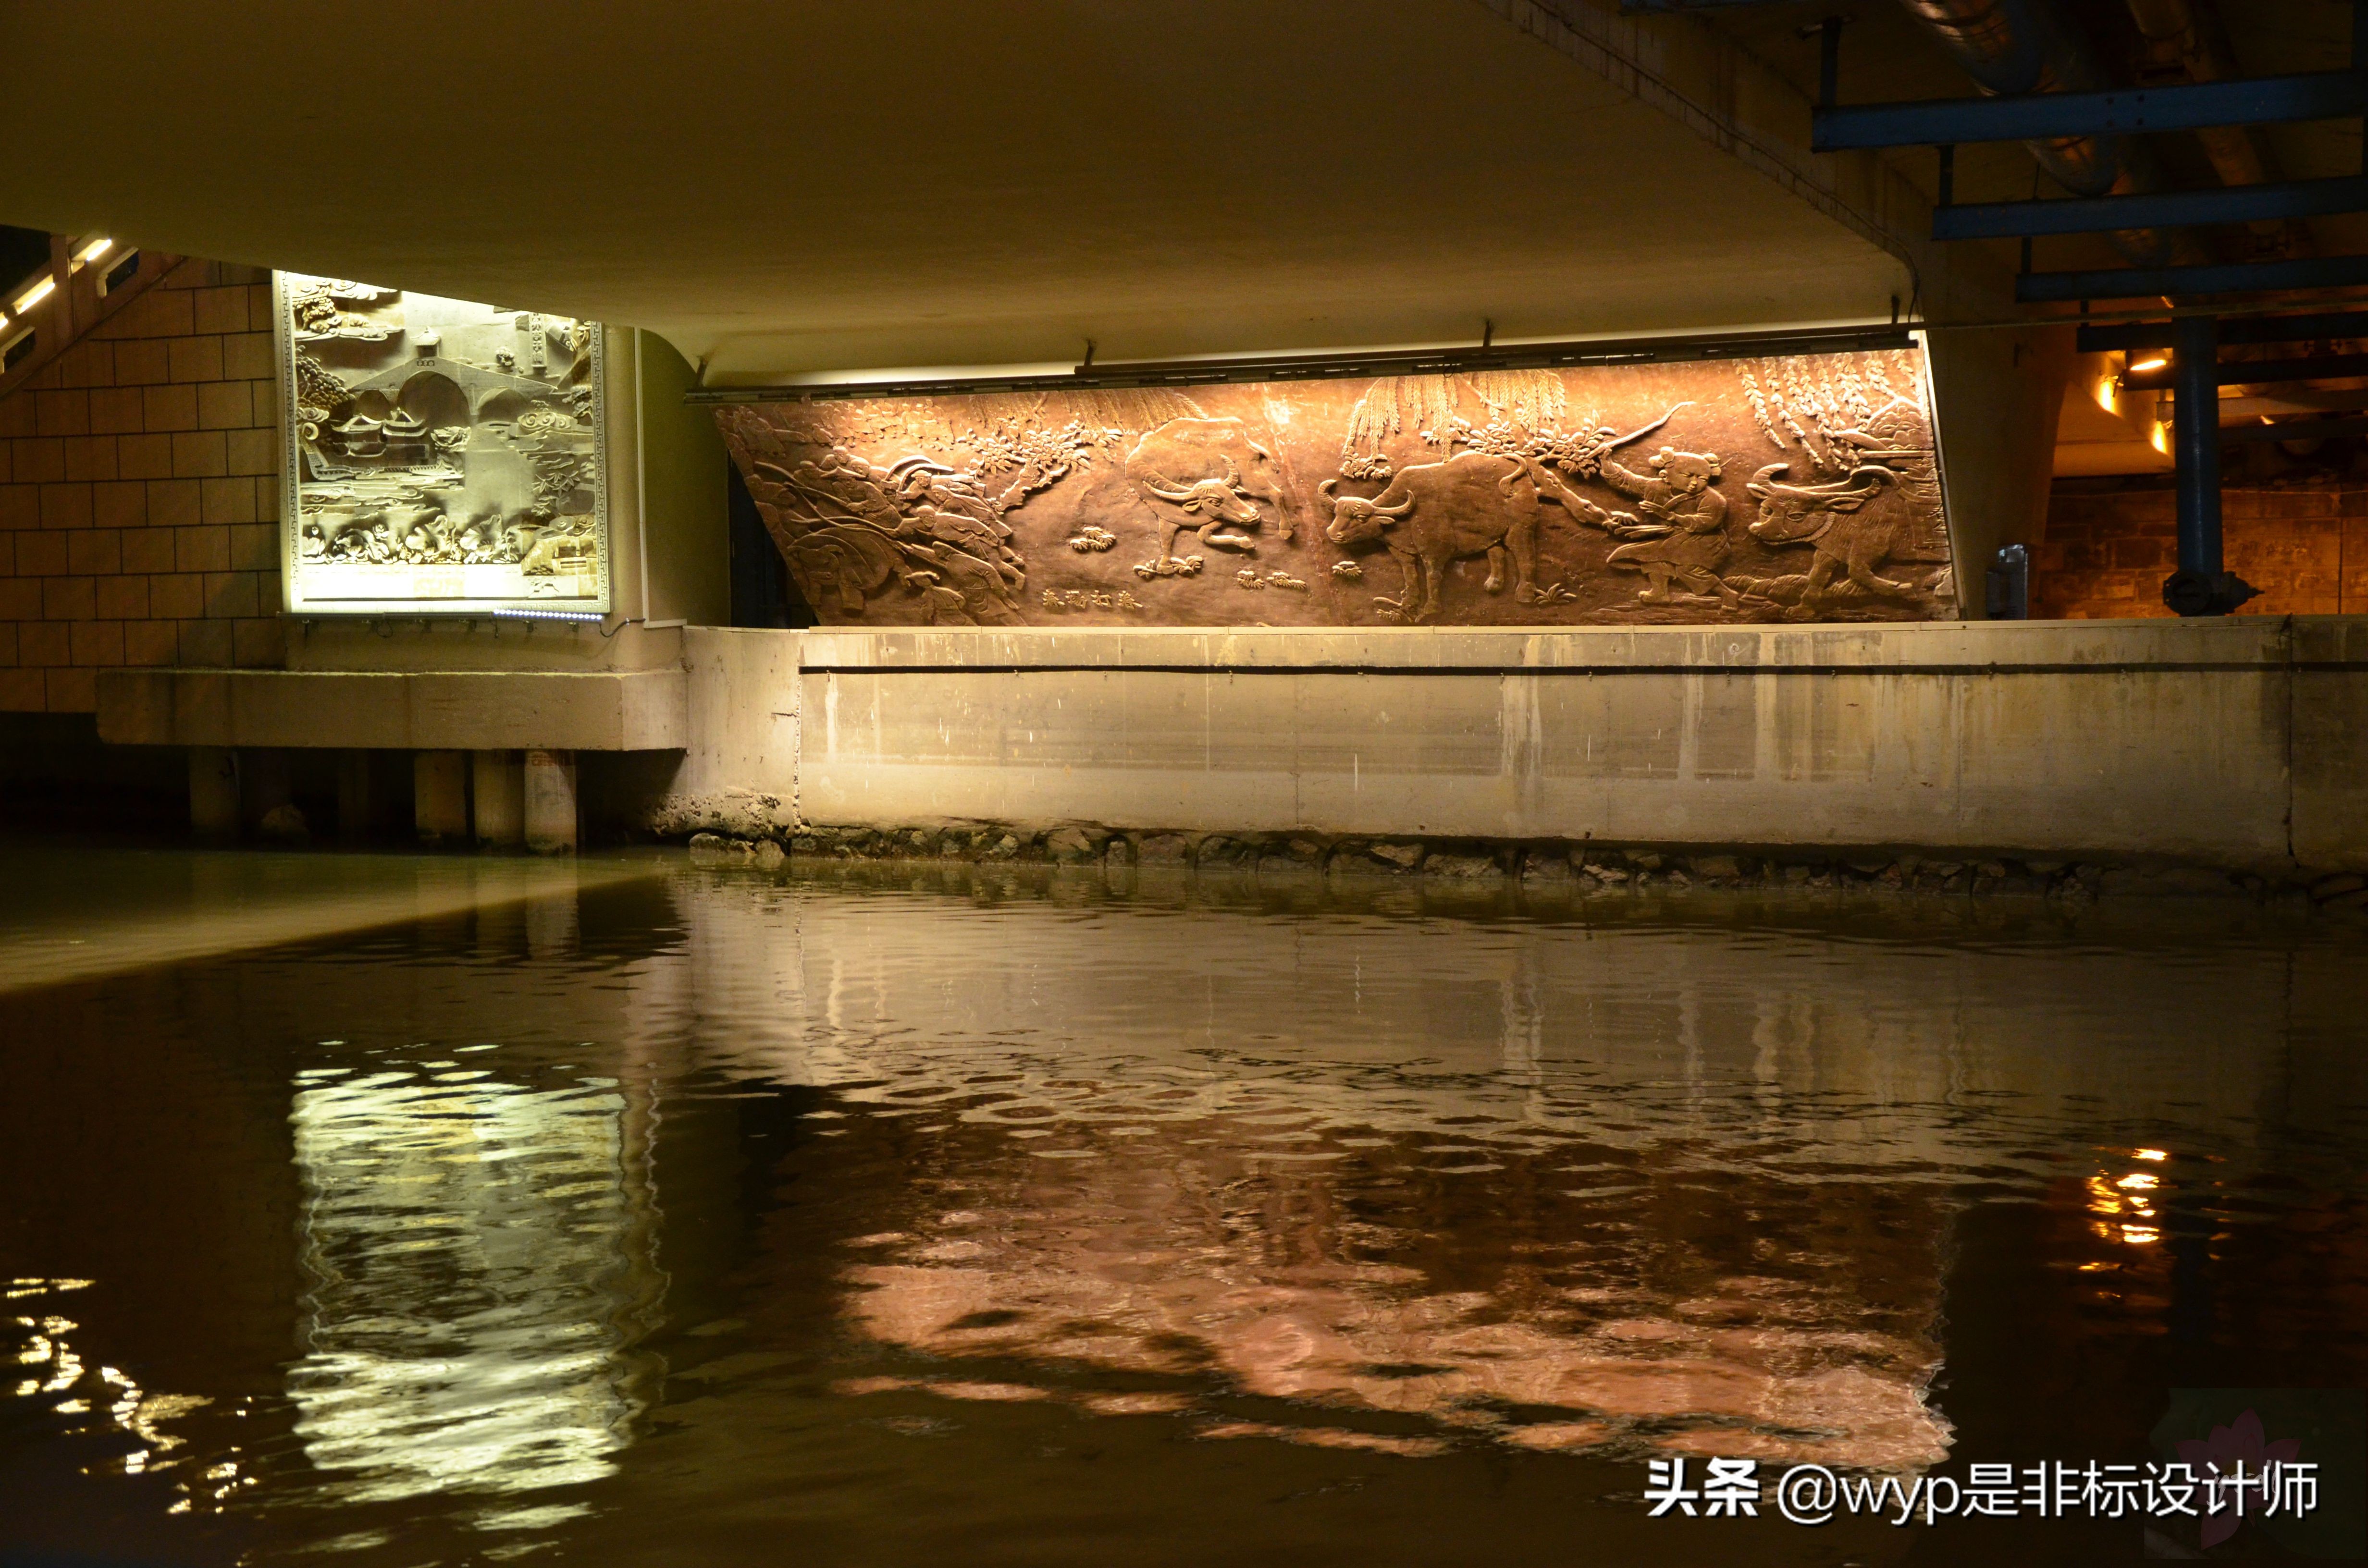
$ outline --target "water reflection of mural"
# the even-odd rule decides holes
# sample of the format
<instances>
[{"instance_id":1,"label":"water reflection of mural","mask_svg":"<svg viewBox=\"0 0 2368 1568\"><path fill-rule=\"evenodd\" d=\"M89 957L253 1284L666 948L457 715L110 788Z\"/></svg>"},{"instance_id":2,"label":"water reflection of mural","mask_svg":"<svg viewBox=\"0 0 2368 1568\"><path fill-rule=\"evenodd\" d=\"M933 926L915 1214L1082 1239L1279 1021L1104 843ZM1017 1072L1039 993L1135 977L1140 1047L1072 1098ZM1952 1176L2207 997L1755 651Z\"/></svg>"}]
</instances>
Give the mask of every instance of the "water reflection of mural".
<instances>
[{"instance_id":1,"label":"water reflection of mural","mask_svg":"<svg viewBox=\"0 0 2368 1568\"><path fill-rule=\"evenodd\" d=\"M1452 1174L1416 1140L1319 1138L1302 1121L1270 1118L1255 1125L1061 1137L978 1156L963 1207L929 1214L925 1229L863 1239L848 1269L850 1318L878 1341L960 1365L1064 1369L1036 1397L1054 1396L1079 1368L1139 1380L1119 1408L1219 1412L1245 1394L1333 1413L1236 1427L1237 1404L1211 1435L1272 1435L1340 1446L1372 1437L1372 1416L1419 1416L1431 1429L1533 1448L1660 1447L1891 1469L1926 1466L1946 1456L1949 1426L1922 1400L1941 1357L1934 1320L1942 1210L1915 1203L1889 1236L1854 1221L1855 1187L1737 1193L1758 1234L1744 1236L1699 1184L1595 1150L1568 1147L1543 1159L1463 1146ZM1486 1223L1481 1209L1534 1241L1500 1249L1497 1236L1453 1257L1415 1238ZM1569 1194L1588 1182L1669 1221L1659 1235L1605 1221L1599 1204ZM1023 1397L957 1369L934 1381L955 1398ZM1417 1431L1359 1445L1435 1452L1442 1439ZM1057 1175L1028 1166L1045 1155L1069 1155Z\"/></svg>"},{"instance_id":2,"label":"water reflection of mural","mask_svg":"<svg viewBox=\"0 0 2368 1568\"><path fill-rule=\"evenodd\" d=\"M612 1081L540 1090L500 1082L456 1058L409 1071L307 1070L292 1109L297 1160L306 1187L302 1259L311 1281L302 1326L305 1353L288 1377L299 1433L313 1466L340 1478L333 1491L349 1500L390 1500L446 1492L514 1494L579 1483L609 1473L650 1392L632 1345L661 1289L652 1262L646 1193L634 1169L627 1099Z\"/></svg>"},{"instance_id":3,"label":"water reflection of mural","mask_svg":"<svg viewBox=\"0 0 2368 1568\"><path fill-rule=\"evenodd\" d=\"M0 1101L0 1187L18 1200L0 1236L0 1535L63 1558L198 1562L226 1540L256 1560L408 1565L538 1556L620 1563L864 1561L1062 1563L1232 1562L1246 1540L1279 1561L1426 1562L1464 1537L1557 1562L1579 1528L1606 1561L1658 1561L1674 1528L1633 1500L1650 1453L1739 1451L1909 1467L1944 1442L1952 1465L2011 1457L2030 1431L2079 1455L2125 1451L2159 1411L2166 1353L2270 1387L2357 1381L2363 1282L2356 941L2247 905L2066 910L2008 899L1634 897L1594 903L851 863L845 878L689 869L529 907L492 888L478 913L60 986L40 954L0 1001L17 1094ZM1856 1543L1766 1518L1702 1550L1759 1563L1913 1556L1908 1532L1873 1523ZM211 915L269 913L261 938L329 915L334 887L199 887ZM52 869L167 902L191 896L153 856L74 847ZM2037 1521L2019 1562L2066 1538Z\"/></svg>"},{"instance_id":4,"label":"water reflection of mural","mask_svg":"<svg viewBox=\"0 0 2368 1568\"><path fill-rule=\"evenodd\" d=\"M807 600L828 624L851 626L1543 624L1927 619L1956 614L1921 352L1886 350L1698 362L1412 375L1375 380L1071 391L725 407L718 418L753 497Z\"/></svg>"},{"instance_id":5,"label":"water reflection of mural","mask_svg":"<svg viewBox=\"0 0 2368 1568\"><path fill-rule=\"evenodd\" d=\"M1196 884L1103 904L1098 879L1055 879L1035 894L1018 875L852 866L835 890L719 875L683 890L694 993L737 1026L702 1047L738 1075L825 1085L851 1117L815 1125L931 1152L926 1169L882 1175L904 1199L844 1252L844 1313L882 1354L840 1385L849 1393L1069 1403L1087 1411L1172 1410L1201 1432L1424 1452L1463 1439L1531 1448L1810 1456L1827 1463L1914 1467L1941 1455L1952 1435L1926 1395L1943 1352L1940 1308L1960 1172L2046 1188L2063 1170L2029 1141L2032 1119L2082 1129L2197 1116L2201 1097L2237 1138L2262 1083L2195 1020L2228 977L2168 971L2140 952L2024 946L2048 921L2001 908L1997 929L1949 950L1833 939L1816 915L1798 933L1678 921L1683 903L1623 905L1591 918L1473 921L1488 902L1396 894L1290 898ZM2142 1264L2144 1233L2121 1230L2086 1272ZM2079 1015L2089 1051L2067 1056L2048 1020ZM2092 1005L2099 986L2123 1000L2108 1017Z\"/></svg>"},{"instance_id":6,"label":"water reflection of mural","mask_svg":"<svg viewBox=\"0 0 2368 1568\"><path fill-rule=\"evenodd\" d=\"M602 460L599 330L596 324L299 274L279 275L279 330L287 419L286 560L291 608L314 610L475 609L521 604L590 612L609 608L609 552Z\"/></svg>"}]
</instances>

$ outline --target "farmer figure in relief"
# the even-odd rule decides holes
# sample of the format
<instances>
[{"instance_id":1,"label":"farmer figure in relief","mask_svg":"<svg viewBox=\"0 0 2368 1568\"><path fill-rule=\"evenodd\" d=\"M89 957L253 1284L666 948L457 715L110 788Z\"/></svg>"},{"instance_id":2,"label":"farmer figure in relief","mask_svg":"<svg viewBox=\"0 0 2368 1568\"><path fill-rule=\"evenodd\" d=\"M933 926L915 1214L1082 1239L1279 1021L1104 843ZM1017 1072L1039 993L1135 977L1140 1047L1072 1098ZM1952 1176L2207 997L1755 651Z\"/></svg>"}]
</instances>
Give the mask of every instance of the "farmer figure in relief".
<instances>
[{"instance_id":1,"label":"farmer figure in relief","mask_svg":"<svg viewBox=\"0 0 2368 1568\"><path fill-rule=\"evenodd\" d=\"M1649 460L1650 475L1637 473L1607 458L1600 463L1600 481L1636 502L1636 514L1600 512L1590 518L1624 541L1609 554L1610 565L1644 574L1649 585L1637 595L1640 603L1663 604L1679 598L1671 581L1681 583L1698 597L1714 597L1733 607L1741 597L1717 573L1728 554L1726 499L1713 487L1722 476L1720 458L1663 448Z\"/></svg>"}]
</instances>

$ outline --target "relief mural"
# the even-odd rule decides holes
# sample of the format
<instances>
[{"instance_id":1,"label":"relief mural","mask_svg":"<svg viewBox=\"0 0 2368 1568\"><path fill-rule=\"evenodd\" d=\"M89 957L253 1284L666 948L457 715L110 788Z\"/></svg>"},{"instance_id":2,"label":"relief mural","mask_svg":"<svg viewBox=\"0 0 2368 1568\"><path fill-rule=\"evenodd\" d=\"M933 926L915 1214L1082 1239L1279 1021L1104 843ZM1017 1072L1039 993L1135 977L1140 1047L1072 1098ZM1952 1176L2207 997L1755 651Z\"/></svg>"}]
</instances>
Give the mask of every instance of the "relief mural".
<instances>
[{"instance_id":1,"label":"relief mural","mask_svg":"<svg viewBox=\"0 0 2368 1568\"><path fill-rule=\"evenodd\" d=\"M595 613L609 608L609 571L600 432L598 326L590 323L304 275L279 275L279 326L287 419L285 566L291 610L417 613L529 607Z\"/></svg>"},{"instance_id":2,"label":"relief mural","mask_svg":"<svg viewBox=\"0 0 2368 1568\"><path fill-rule=\"evenodd\" d=\"M1075 625L1516 625L1953 619L1957 614L1921 350L1902 349L1768 358L1167 389L1104 389L723 407L717 416L742 475L802 594L825 625L862 627Z\"/></svg>"}]
</instances>

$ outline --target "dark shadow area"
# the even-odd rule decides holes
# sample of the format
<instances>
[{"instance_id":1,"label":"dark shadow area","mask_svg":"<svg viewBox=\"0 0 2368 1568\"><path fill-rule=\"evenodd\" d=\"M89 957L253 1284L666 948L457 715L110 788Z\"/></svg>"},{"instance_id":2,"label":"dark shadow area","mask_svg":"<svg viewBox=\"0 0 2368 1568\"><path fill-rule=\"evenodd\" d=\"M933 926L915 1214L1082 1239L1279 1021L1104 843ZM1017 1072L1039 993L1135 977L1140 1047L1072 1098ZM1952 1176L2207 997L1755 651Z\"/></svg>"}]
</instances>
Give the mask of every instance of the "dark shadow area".
<instances>
[{"instance_id":1,"label":"dark shadow area","mask_svg":"<svg viewBox=\"0 0 2368 1568\"><path fill-rule=\"evenodd\" d=\"M768 629L803 628L817 624L818 618L801 597L736 466L727 459L730 557L731 624L735 627Z\"/></svg>"}]
</instances>

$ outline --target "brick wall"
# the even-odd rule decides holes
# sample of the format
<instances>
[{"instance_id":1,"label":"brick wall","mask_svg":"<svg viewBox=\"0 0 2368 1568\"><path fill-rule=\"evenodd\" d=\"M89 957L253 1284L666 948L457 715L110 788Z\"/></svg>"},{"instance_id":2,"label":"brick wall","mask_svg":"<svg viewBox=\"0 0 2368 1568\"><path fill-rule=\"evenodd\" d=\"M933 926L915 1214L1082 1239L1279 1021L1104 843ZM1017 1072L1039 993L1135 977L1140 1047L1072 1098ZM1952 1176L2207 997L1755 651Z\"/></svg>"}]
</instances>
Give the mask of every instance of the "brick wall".
<instances>
[{"instance_id":1,"label":"brick wall","mask_svg":"<svg viewBox=\"0 0 2368 1568\"><path fill-rule=\"evenodd\" d=\"M2160 585L2176 565L2175 496L2168 487L2086 490L2059 486L2052 500L2044 540L2033 552L2031 614L2037 619L2112 619L2169 616ZM2241 613L2267 615L2368 613L2368 490L2329 487L2224 491L2224 557L2226 566L2261 592Z\"/></svg>"},{"instance_id":2,"label":"brick wall","mask_svg":"<svg viewBox=\"0 0 2368 1568\"><path fill-rule=\"evenodd\" d=\"M123 665L277 666L284 662L278 558L278 436L268 274L260 269L188 260L0 403L0 711L76 713L93 710L96 670Z\"/></svg>"}]
</instances>

